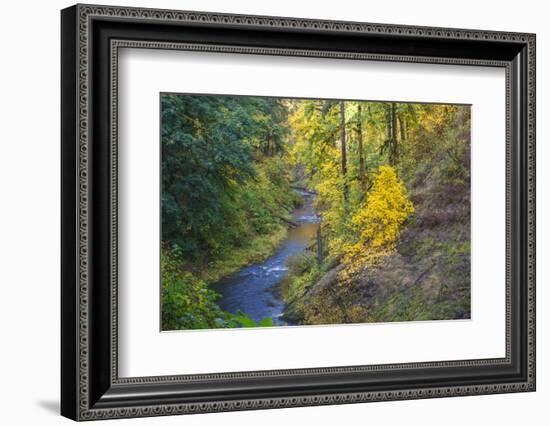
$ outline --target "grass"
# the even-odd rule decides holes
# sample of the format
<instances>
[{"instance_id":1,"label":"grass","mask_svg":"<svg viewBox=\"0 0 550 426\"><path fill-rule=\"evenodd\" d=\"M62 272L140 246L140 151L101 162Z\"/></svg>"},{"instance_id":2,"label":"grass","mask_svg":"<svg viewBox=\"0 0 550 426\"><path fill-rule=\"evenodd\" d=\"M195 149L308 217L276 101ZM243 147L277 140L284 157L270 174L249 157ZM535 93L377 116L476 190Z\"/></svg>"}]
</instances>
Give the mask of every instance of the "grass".
<instances>
[{"instance_id":1,"label":"grass","mask_svg":"<svg viewBox=\"0 0 550 426\"><path fill-rule=\"evenodd\" d=\"M218 281L224 277L229 275L248 265L261 262L267 259L275 250L287 234L287 228L281 224L274 227L273 231L267 234L259 235L253 238L243 246L228 251L219 259L210 263L206 269L200 273L200 278L208 283L213 283Z\"/></svg>"}]
</instances>

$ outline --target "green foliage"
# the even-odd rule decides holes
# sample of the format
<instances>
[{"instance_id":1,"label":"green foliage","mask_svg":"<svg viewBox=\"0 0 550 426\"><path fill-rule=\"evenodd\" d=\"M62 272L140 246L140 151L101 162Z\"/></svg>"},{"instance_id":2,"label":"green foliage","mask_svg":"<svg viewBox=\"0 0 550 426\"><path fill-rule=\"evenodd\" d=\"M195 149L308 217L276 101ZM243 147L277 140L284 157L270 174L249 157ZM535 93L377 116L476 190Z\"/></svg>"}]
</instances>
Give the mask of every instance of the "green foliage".
<instances>
[{"instance_id":1,"label":"green foliage","mask_svg":"<svg viewBox=\"0 0 550 426\"><path fill-rule=\"evenodd\" d=\"M274 323L273 318L269 317L266 317L258 322L257 325L257 326L262 327L269 327L274 326Z\"/></svg>"},{"instance_id":2,"label":"green foliage","mask_svg":"<svg viewBox=\"0 0 550 426\"><path fill-rule=\"evenodd\" d=\"M289 185L289 166L282 158L289 130L286 121L287 109L280 100L269 98L218 96L196 96L162 95L161 100L162 128L162 229L163 251L162 267L163 305L163 329L252 326L253 321L243 313L234 315L221 311L215 302L218 296L208 288L208 284L214 282L248 264L265 259L286 235L284 221L299 199ZM270 320L266 319L256 326L267 326Z\"/></svg>"},{"instance_id":3,"label":"green foliage","mask_svg":"<svg viewBox=\"0 0 550 426\"><path fill-rule=\"evenodd\" d=\"M288 303L298 302L302 298L309 287L314 284L324 271L319 266L315 254L310 251L305 251L296 255L289 257L286 263L288 267L288 275L282 285L282 295L284 300Z\"/></svg>"},{"instance_id":4,"label":"green foliage","mask_svg":"<svg viewBox=\"0 0 550 426\"><path fill-rule=\"evenodd\" d=\"M263 261L269 256L284 238L287 234L287 228L281 225L277 225L277 228L268 234L256 235L244 244L225 251L207 264L204 268L200 268L200 275L202 279L209 283L213 283L245 266Z\"/></svg>"},{"instance_id":5,"label":"green foliage","mask_svg":"<svg viewBox=\"0 0 550 426\"><path fill-rule=\"evenodd\" d=\"M162 330L187 329L196 329L216 327L225 323L223 319L224 315L215 302L218 295L208 288L207 284L189 272L182 271L178 258L181 253L177 247L171 249L165 247L161 250L162 290Z\"/></svg>"},{"instance_id":6,"label":"green foliage","mask_svg":"<svg viewBox=\"0 0 550 426\"><path fill-rule=\"evenodd\" d=\"M263 192L273 188L266 188L262 170L258 171L254 161L259 156L281 154L287 130L282 121L285 117L285 111L280 102L274 99L247 97L162 95L161 100L162 130L162 237L164 242L177 243L186 258L196 259L205 255L215 257L218 250L240 244L247 230L245 224L248 219L253 218L252 227L257 226L263 231L267 223L265 199L254 200L252 193L260 197ZM251 211L243 212L242 205L251 206ZM277 193L286 189L278 187Z\"/></svg>"},{"instance_id":7,"label":"green foliage","mask_svg":"<svg viewBox=\"0 0 550 426\"><path fill-rule=\"evenodd\" d=\"M470 152L470 108L465 106L401 103L286 99L232 96L162 95L161 99L162 175L162 329L273 326L272 317L255 321L242 312L232 314L222 311L215 302L219 296L207 286L246 265L266 259L285 236L291 212L302 200L289 186L294 175L294 185L307 187L317 193L315 207L322 216L323 257L309 250L288 260L289 275L282 285L283 298L289 305L287 315L309 324L457 317L469 313L469 299L462 290L456 294L444 289L436 302L429 302L419 285L385 298L379 306L370 306L362 271L378 267L393 256L410 252L407 258L420 261L432 259L448 271L450 279L463 279L469 268L469 206ZM404 230L414 229L415 242L406 244L399 240ZM452 241L441 241L449 222L453 223L452 233L460 236Z\"/></svg>"},{"instance_id":8,"label":"green foliage","mask_svg":"<svg viewBox=\"0 0 550 426\"><path fill-rule=\"evenodd\" d=\"M254 327L268 327L274 325L272 318L268 317L257 322L241 311L234 314L221 310L215 302L220 297L217 293L209 289L206 283L189 272L184 271L180 260L181 250L176 246L171 249L164 247L161 253L162 287L162 330L193 329Z\"/></svg>"},{"instance_id":9,"label":"green foliage","mask_svg":"<svg viewBox=\"0 0 550 426\"><path fill-rule=\"evenodd\" d=\"M274 326L273 318L269 317L264 318L258 321L256 321L240 311L235 314L226 313L228 320L227 324L234 328L243 328L266 327L270 327Z\"/></svg>"},{"instance_id":10,"label":"green foliage","mask_svg":"<svg viewBox=\"0 0 550 426\"><path fill-rule=\"evenodd\" d=\"M230 314L230 317L232 321L233 321L242 327L247 328L252 327L256 327L256 321L250 318L242 312L238 312L237 314Z\"/></svg>"}]
</instances>

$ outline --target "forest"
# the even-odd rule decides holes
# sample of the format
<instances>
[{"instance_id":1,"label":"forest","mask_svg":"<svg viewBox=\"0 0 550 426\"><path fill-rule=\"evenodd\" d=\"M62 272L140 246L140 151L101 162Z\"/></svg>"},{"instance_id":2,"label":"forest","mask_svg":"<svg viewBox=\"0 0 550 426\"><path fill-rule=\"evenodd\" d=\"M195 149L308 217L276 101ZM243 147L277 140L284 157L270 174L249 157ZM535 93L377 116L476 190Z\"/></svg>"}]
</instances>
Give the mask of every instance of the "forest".
<instances>
[{"instance_id":1,"label":"forest","mask_svg":"<svg viewBox=\"0 0 550 426\"><path fill-rule=\"evenodd\" d=\"M238 96L161 94L161 210L161 329L172 330L465 319L470 318L470 105Z\"/></svg>"}]
</instances>

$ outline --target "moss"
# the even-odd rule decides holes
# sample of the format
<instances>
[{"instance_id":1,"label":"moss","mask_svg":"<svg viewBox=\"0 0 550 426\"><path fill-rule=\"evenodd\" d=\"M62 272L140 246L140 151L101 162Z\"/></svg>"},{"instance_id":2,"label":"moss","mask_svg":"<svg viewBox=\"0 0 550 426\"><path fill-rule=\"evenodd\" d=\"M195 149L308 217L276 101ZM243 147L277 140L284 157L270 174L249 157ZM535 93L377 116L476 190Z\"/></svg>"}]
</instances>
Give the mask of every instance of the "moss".
<instances>
[{"instance_id":1,"label":"moss","mask_svg":"<svg viewBox=\"0 0 550 426\"><path fill-rule=\"evenodd\" d=\"M418 261L428 257L437 256L443 257L445 261L451 264L462 262L464 256L470 256L470 241L468 237L465 241L465 236L453 234L449 231L445 236L445 240L439 240L441 236L437 233L428 233L428 235L422 238L417 234L412 238L408 237L406 241L402 241L398 246L398 251L401 255L409 257L414 261Z\"/></svg>"},{"instance_id":2,"label":"moss","mask_svg":"<svg viewBox=\"0 0 550 426\"><path fill-rule=\"evenodd\" d=\"M313 286L324 273L326 268L318 266L316 255L310 251L306 251L290 257L287 261L289 272L281 284L281 296L288 305L283 317L288 320L299 321L303 319L305 306L308 302L306 295L307 291Z\"/></svg>"},{"instance_id":3,"label":"moss","mask_svg":"<svg viewBox=\"0 0 550 426\"><path fill-rule=\"evenodd\" d=\"M421 289L417 287L405 291L394 294L390 297L379 307L371 312L372 317L374 322L418 321L429 320L441 320L469 318L469 298L462 298L458 300L446 299L444 300L431 302L426 299Z\"/></svg>"}]
</instances>

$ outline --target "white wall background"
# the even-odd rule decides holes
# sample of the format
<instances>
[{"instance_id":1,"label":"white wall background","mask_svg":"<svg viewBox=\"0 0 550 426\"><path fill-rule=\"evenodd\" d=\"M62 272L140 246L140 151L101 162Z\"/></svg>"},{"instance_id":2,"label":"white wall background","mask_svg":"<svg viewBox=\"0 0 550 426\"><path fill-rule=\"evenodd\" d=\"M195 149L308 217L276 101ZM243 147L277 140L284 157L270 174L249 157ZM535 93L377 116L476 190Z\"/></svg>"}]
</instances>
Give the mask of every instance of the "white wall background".
<instances>
[{"instance_id":1,"label":"white wall background","mask_svg":"<svg viewBox=\"0 0 550 426\"><path fill-rule=\"evenodd\" d=\"M59 392L59 182L59 10L73 3L61 0L12 2L2 4L0 67L0 323L0 416L2 424L50 425L69 424L68 420L58 416ZM115 1L103 0L104 4L196 10L436 26L533 32L537 33L538 162L538 298L538 389L536 393L380 403L174 417L108 421L101 424L261 425L299 424L303 423L320 425L347 424L470 425L485 423L512 425L527 423L538 425L547 424L550 395L550 314L550 293L547 287L550 277L550 227L546 218L550 217L550 168L545 165L550 159L550 150L546 142L550 134L545 119L550 113L550 96L548 85L550 74L550 28L547 24L548 11L541 0L501 1L464 0L455 2L394 0L382 2L362 2L350 0L282 0L261 2L250 0L125 0Z\"/></svg>"}]
</instances>

